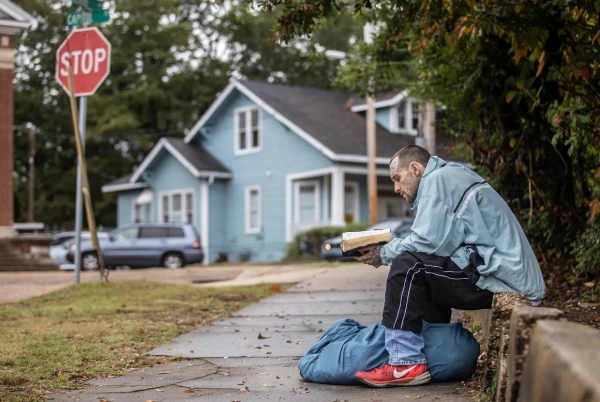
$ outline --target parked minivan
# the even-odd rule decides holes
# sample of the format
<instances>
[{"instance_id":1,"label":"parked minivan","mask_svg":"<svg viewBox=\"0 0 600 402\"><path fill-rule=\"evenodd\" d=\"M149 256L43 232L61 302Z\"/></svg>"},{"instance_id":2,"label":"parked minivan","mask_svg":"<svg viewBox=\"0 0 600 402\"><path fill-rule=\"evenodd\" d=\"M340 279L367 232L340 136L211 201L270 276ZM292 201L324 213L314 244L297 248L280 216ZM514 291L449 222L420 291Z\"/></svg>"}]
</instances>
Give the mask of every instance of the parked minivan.
<instances>
[{"instance_id":1,"label":"parked minivan","mask_svg":"<svg viewBox=\"0 0 600 402\"><path fill-rule=\"evenodd\" d=\"M202 263L205 254L201 248L199 236L194 226L189 224L169 223L141 223L121 226L110 233L107 240L100 240L100 247L105 265L109 267L125 266L134 267L150 267L181 268L187 264ZM81 243L82 270L97 270L99 266L98 258L89 240ZM66 258L71 262L74 261L75 247L73 244Z\"/></svg>"}]
</instances>

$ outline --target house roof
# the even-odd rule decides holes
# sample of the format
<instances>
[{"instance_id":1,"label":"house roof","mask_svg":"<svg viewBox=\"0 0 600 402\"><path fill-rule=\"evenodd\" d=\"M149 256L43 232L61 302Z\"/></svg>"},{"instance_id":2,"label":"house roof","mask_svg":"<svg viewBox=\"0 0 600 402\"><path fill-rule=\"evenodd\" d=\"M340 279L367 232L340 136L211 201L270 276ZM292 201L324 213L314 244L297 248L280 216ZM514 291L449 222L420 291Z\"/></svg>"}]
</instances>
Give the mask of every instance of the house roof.
<instances>
[{"instance_id":1,"label":"house roof","mask_svg":"<svg viewBox=\"0 0 600 402\"><path fill-rule=\"evenodd\" d=\"M240 83L258 97L335 154L367 156L366 137L366 118L350 110L351 102L360 99L353 94L345 92L331 91L312 88L269 83L256 81L244 81ZM389 158L402 147L414 144L415 136L395 134L376 124L377 158Z\"/></svg>"},{"instance_id":2,"label":"house roof","mask_svg":"<svg viewBox=\"0 0 600 402\"><path fill-rule=\"evenodd\" d=\"M185 143L184 139L180 138L166 137L167 141L187 160L200 172L206 171L207 172L217 172L230 174L232 172L209 152L200 145L196 143Z\"/></svg>"},{"instance_id":3,"label":"house roof","mask_svg":"<svg viewBox=\"0 0 600 402\"><path fill-rule=\"evenodd\" d=\"M396 90L385 90L377 95L375 99L375 108L389 107L395 105L399 103L408 95L408 91L403 91L399 92ZM351 108L353 112L367 111L368 107L366 100L360 97L356 97Z\"/></svg>"},{"instance_id":4,"label":"house roof","mask_svg":"<svg viewBox=\"0 0 600 402\"><path fill-rule=\"evenodd\" d=\"M18 6L8 0L0 0L0 27L25 28L29 27L35 18Z\"/></svg>"},{"instance_id":5,"label":"house roof","mask_svg":"<svg viewBox=\"0 0 600 402\"><path fill-rule=\"evenodd\" d=\"M104 193L131 190L140 189L148 187L148 184L143 182L131 183L130 184L130 180L133 174L129 174L116 179L101 187L101 191Z\"/></svg>"},{"instance_id":6,"label":"house roof","mask_svg":"<svg viewBox=\"0 0 600 402\"><path fill-rule=\"evenodd\" d=\"M146 157L130 178L128 183L135 183L140 179L143 172L147 169L162 150L167 150L174 157L195 177L214 177L227 178L231 177L231 171L225 166L209 152L200 145L195 143L185 143L183 139L168 137L163 137Z\"/></svg>"}]
</instances>

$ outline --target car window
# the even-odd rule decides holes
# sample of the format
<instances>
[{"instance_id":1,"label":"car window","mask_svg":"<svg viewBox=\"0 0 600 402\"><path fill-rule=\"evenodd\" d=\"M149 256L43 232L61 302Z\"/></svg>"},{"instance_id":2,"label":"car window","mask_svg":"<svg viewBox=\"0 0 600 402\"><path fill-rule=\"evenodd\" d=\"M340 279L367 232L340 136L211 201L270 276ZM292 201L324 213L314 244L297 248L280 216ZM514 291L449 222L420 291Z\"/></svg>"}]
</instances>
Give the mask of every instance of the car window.
<instances>
[{"instance_id":1,"label":"car window","mask_svg":"<svg viewBox=\"0 0 600 402\"><path fill-rule=\"evenodd\" d=\"M171 227L169 228L168 229L168 233L169 237L176 238L181 238L185 237L183 228L177 227Z\"/></svg>"},{"instance_id":2,"label":"car window","mask_svg":"<svg viewBox=\"0 0 600 402\"><path fill-rule=\"evenodd\" d=\"M139 237L142 238L163 238L168 237L168 228L164 227L154 227L151 226L147 227L141 227L140 230Z\"/></svg>"},{"instance_id":3,"label":"car window","mask_svg":"<svg viewBox=\"0 0 600 402\"><path fill-rule=\"evenodd\" d=\"M118 241L126 240L135 239L138 237L139 228L128 228L122 230L118 232L114 235L114 239Z\"/></svg>"},{"instance_id":4,"label":"car window","mask_svg":"<svg viewBox=\"0 0 600 402\"><path fill-rule=\"evenodd\" d=\"M64 236L60 236L54 237L51 241L50 246L54 246L59 245L73 238L74 237L70 235L66 235Z\"/></svg>"}]
</instances>

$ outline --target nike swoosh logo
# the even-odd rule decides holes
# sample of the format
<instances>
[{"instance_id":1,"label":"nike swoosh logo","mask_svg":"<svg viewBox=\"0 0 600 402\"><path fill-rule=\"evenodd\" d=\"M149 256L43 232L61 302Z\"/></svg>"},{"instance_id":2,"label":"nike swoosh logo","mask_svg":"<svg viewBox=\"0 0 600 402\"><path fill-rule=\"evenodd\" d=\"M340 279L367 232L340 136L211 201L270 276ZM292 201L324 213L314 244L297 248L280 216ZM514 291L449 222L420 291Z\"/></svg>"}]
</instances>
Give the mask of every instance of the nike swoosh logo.
<instances>
[{"instance_id":1,"label":"nike swoosh logo","mask_svg":"<svg viewBox=\"0 0 600 402\"><path fill-rule=\"evenodd\" d=\"M416 367L417 366L413 366L409 368L400 372L397 372L396 369L394 369L393 374L396 379L399 379L403 377Z\"/></svg>"}]
</instances>

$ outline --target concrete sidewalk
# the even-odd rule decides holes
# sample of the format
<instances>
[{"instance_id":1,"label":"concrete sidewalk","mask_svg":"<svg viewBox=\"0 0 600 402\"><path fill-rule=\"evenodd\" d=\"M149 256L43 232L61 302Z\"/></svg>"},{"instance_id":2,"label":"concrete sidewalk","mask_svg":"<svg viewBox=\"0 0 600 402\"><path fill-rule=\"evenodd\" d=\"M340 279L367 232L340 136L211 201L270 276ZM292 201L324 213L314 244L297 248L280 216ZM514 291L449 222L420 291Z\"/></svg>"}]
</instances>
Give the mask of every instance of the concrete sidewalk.
<instances>
[{"instance_id":1,"label":"concrete sidewalk","mask_svg":"<svg viewBox=\"0 0 600 402\"><path fill-rule=\"evenodd\" d=\"M124 377L107 378L91 381L88 389L50 396L51 401L97 401L102 400L116 402L143 401L278 401L293 400L339 402L344 401L393 401L415 399L421 401L458 402L470 401L468 397L460 393L460 384L437 384L418 387L379 389L362 386L338 386L309 383L301 378L297 366L298 359L305 354L327 328L337 320L343 318L352 318L366 325L374 324L381 319L385 284L388 268L375 269L362 265L350 264L301 282L287 292L279 294L235 313L231 317L197 329L176 339L171 343L157 348L149 353L154 355L181 356L184 360L135 371Z\"/></svg>"}]
</instances>

